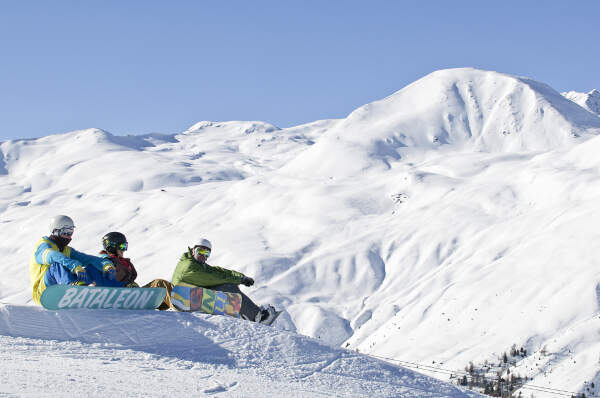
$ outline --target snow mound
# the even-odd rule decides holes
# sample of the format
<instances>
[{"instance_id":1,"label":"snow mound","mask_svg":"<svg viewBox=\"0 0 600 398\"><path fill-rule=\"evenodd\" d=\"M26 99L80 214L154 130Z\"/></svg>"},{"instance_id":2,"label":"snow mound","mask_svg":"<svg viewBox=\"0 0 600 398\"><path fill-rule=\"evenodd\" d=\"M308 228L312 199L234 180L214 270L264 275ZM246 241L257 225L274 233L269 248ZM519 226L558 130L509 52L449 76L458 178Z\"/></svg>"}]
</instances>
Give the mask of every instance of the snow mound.
<instances>
[{"instance_id":1,"label":"snow mound","mask_svg":"<svg viewBox=\"0 0 600 398\"><path fill-rule=\"evenodd\" d=\"M0 357L10 356L10 361L4 360L0 373L0 394L36 395L43 384L45 392L64 391L66 382L69 390L82 394L163 396L222 393L235 396L275 396L298 397L325 396L434 397L466 397L475 395L465 393L450 384L355 353L328 346L316 340L280 330L226 317L186 313L147 311L46 311L40 308L0 305ZM27 374L27 382L16 375Z\"/></svg>"},{"instance_id":2,"label":"snow mound","mask_svg":"<svg viewBox=\"0 0 600 398\"><path fill-rule=\"evenodd\" d=\"M582 93L574 91L571 91L561 94L566 98L576 103L584 108L590 112L600 116L600 91L595 89L587 93Z\"/></svg>"}]
</instances>

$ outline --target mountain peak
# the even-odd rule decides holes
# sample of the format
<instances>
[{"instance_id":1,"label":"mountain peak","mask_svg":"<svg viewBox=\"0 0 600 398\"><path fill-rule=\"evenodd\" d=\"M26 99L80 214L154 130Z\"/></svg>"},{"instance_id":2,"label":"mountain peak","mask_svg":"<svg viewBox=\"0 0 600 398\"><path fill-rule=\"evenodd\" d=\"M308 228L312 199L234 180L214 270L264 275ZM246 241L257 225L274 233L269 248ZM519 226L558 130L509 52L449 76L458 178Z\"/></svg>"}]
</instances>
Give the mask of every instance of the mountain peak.
<instances>
[{"instance_id":1,"label":"mountain peak","mask_svg":"<svg viewBox=\"0 0 600 398\"><path fill-rule=\"evenodd\" d=\"M576 103L585 109L594 114L600 116L600 93L597 89L593 89L588 93L582 93L574 91L571 91L561 94L566 98Z\"/></svg>"},{"instance_id":2,"label":"mountain peak","mask_svg":"<svg viewBox=\"0 0 600 398\"><path fill-rule=\"evenodd\" d=\"M579 136L600 133L600 120L566 99L546 84L527 78L472 68L456 68L436 71L414 82L384 99L365 105L355 110L301 157L293 167L306 168L306 163L311 164L311 171L320 170L328 175L352 174L372 167L389 168L390 162L397 160L412 149L435 149L448 145L466 150L490 152L507 152L548 150L569 145ZM340 159L327 155L331 153L341 154ZM342 151L333 149L343 147Z\"/></svg>"}]
</instances>

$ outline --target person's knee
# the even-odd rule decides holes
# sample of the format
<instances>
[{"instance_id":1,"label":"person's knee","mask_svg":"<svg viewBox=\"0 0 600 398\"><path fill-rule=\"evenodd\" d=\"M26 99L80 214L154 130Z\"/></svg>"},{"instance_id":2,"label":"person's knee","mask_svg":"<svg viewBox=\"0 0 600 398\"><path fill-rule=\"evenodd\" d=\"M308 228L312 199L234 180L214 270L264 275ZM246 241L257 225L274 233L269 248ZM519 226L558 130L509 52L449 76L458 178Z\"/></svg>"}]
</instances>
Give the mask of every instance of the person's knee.
<instances>
[{"instance_id":1,"label":"person's knee","mask_svg":"<svg viewBox=\"0 0 600 398\"><path fill-rule=\"evenodd\" d=\"M52 263L46 272L44 276L44 282L46 286L49 286L57 284L69 284L73 279L68 270L58 263Z\"/></svg>"},{"instance_id":2,"label":"person's knee","mask_svg":"<svg viewBox=\"0 0 600 398\"><path fill-rule=\"evenodd\" d=\"M50 286L56 284L56 281L53 276L50 268L45 272L44 277L44 282L45 286Z\"/></svg>"},{"instance_id":3,"label":"person's knee","mask_svg":"<svg viewBox=\"0 0 600 398\"><path fill-rule=\"evenodd\" d=\"M166 280L162 279L155 279L143 287L156 287L165 288L170 291L173 287L172 283Z\"/></svg>"}]
</instances>

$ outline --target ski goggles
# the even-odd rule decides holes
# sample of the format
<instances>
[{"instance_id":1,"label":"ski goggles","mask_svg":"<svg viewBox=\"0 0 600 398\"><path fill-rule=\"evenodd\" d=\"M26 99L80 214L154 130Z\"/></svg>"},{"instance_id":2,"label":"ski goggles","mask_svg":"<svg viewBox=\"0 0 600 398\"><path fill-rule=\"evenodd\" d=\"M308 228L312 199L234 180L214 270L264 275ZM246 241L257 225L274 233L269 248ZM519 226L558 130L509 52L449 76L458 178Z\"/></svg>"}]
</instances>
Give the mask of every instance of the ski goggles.
<instances>
[{"instance_id":1,"label":"ski goggles","mask_svg":"<svg viewBox=\"0 0 600 398\"><path fill-rule=\"evenodd\" d=\"M122 251L126 251L128 248L128 243L126 242L124 243L123 243L116 245L116 248Z\"/></svg>"},{"instance_id":2,"label":"ski goggles","mask_svg":"<svg viewBox=\"0 0 600 398\"><path fill-rule=\"evenodd\" d=\"M74 229L71 227L63 227L63 228L56 230L55 230L58 235L64 237L70 237L73 235Z\"/></svg>"},{"instance_id":3,"label":"ski goggles","mask_svg":"<svg viewBox=\"0 0 600 398\"><path fill-rule=\"evenodd\" d=\"M210 256L211 250L207 248L202 247L198 247L194 248L195 255L201 255L207 258Z\"/></svg>"}]
</instances>

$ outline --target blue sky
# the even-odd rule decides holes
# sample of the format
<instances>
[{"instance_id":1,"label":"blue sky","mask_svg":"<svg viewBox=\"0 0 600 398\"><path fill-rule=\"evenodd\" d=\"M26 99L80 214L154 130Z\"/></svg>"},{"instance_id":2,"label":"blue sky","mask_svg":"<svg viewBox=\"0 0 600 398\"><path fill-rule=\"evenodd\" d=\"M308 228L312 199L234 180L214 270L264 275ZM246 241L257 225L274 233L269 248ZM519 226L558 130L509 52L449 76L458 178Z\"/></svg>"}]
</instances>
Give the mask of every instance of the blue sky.
<instances>
[{"instance_id":1,"label":"blue sky","mask_svg":"<svg viewBox=\"0 0 600 398\"><path fill-rule=\"evenodd\" d=\"M102 128L114 134L176 133L201 120L262 120L284 128L321 119L342 118L361 105L382 98L437 69L470 66L530 77L548 84L559 91L600 89L600 52L598 48L600 1L495 1L251 1L0 1L0 140L35 137L92 127Z\"/></svg>"}]
</instances>

